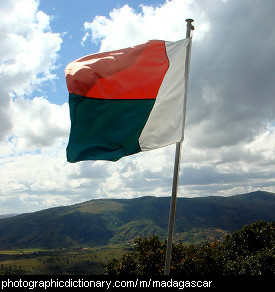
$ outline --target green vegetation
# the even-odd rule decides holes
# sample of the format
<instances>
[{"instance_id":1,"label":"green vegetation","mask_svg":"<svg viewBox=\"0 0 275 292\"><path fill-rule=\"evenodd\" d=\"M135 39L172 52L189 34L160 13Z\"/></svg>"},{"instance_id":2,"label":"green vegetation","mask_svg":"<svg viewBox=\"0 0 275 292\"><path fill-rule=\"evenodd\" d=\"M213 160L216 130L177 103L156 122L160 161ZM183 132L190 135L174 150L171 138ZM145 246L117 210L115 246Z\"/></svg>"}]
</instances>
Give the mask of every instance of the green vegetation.
<instances>
[{"instance_id":1,"label":"green vegetation","mask_svg":"<svg viewBox=\"0 0 275 292\"><path fill-rule=\"evenodd\" d=\"M38 249L25 249L0 251L0 275L100 275L104 274L111 275L163 275L166 247L166 242L159 240L158 235L147 237L136 237L132 245L125 246L119 245L112 245L90 248L79 248L44 250ZM262 221L258 221L250 225L246 225L242 229L231 234L227 234L223 240L207 241L200 245L188 245L181 243L174 243L172 252L171 275L180 276L208 276L231 275L275 275L275 224Z\"/></svg>"},{"instance_id":2,"label":"green vegetation","mask_svg":"<svg viewBox=\"0 0 275 292\"><path fill-rule=\"evenodd\" d=\"M126 247L113 245L112 246L93 248L79 248L67 249L45 250L34 250L30 249L24 250L20 250L0 251L0 275L96 275L104 273L104 269L102 264L107 263L108 259L113 258L121 258L124 253L129 251L130 249Z\"/></svg>"},{"instance_id":3,"label":"green vegetation","mask_svg":"<svg viewBox=\"0 0 275 292\"><path fill-rule=\"evenodd\" d=\"M200 246L186 246L180 243L174 245L172 250L171 275L182 276L209 276L232 275L256 275L275 276L275 224L259 221L249 226L244 226L241 230L226 236L223 241L207 242ZM124 255L121 260L113 259L105 265L105 270L108 275L163 275L164 265L165 259L166 243L159 240L157 236L153 236L149 238L143 238L139 237L135 239L135 251Z\"/></svg>"},{"instance_id":4,"label":"green vegetation","mask_svg":"<svg viewBox=\"0 0 275 292\"><path fill-rule=\"evenodd\" d=\"M66 206L48 209L42 211L20 215L0 220L0 249L24 249L28 248L55 249L81 247L95 247L113 244L131 244L137 236L149 237L156 234L161 240L166 240L170 205L170 197L148 197L132 199L107 199L93 200L70 206ZM200 244L206 241L211 241L224 238L226 233L233 232L245 225L250 224L258 220L275 221L275 194L257 191L252 193L227 197L182 198L178 198L177 205L175 227L175 241L187 244Z\"/></svg>"}]
</instances>

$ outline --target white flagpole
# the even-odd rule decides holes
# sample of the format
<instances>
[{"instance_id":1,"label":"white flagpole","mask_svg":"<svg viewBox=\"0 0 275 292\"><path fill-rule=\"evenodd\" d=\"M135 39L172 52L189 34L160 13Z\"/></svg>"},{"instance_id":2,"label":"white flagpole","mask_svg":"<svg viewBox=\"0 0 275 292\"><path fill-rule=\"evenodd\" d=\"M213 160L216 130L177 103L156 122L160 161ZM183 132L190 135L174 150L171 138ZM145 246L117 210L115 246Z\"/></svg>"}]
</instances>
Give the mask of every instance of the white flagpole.
<instances>
[{"instance_id":1,"label":"white flagpole","mask_svg":"<svg viewBox=\"0 0 275 292\"><path fill-rule=\"evenodd\" d=\"M174 168L173 178L172 193L170 207L169 225L168 230L168 236L166 254L164 273L164 275L169 275L170 271L171 257L174 226L175 219L176 205L177 196L178 182L180 163L181 147L182 143L178 142L176 145L175 157ZM185 74L187 83L185 86L185 90L184 97L185 103L184 112L186 109L187 90L188 86L189 65L190 57L190 51L188 48L186 57L187 63L185 67ZM192 25L193 19L186 19L187 24L186 37L186 38L190 38L191 29L194 29ZM185 116L184 114L184 118L185 120Z\"/></svg>"}]
</instances>

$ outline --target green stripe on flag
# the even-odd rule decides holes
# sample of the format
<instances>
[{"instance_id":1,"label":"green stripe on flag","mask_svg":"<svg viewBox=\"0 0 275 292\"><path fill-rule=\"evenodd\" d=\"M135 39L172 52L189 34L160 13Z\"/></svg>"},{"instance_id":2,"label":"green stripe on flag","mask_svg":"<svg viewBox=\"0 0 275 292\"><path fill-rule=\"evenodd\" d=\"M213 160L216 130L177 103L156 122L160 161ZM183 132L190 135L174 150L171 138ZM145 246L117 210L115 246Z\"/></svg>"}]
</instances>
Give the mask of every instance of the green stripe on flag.
<instances>
[{"instance_id":1,"label":"green stripe on flag","mask_svg":"<svg viewBox=\"0 0 275 292\"><path fill-rule=\"evenodd\" d=\"M71 125L71 129L67 151L67 161L74 162L86 160L105 160L116 161L125 156L137 153L141 151L138 141L140 135L146 123L156 99L141 99L137 100L127 99L103 99L89 98L70 93L69 98Z\"/></svg>"}]
</instances>

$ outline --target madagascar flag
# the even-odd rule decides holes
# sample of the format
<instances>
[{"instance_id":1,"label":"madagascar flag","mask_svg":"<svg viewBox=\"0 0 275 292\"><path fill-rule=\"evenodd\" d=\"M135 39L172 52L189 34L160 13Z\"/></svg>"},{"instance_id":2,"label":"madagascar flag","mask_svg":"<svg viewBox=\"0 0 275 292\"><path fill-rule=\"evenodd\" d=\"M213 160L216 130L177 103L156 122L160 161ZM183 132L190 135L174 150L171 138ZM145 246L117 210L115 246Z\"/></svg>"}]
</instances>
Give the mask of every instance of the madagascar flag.
<instances>
[{"instance_id":1,"label":"madagascar flag","mask_svg":"<svg viewBox=\"0 0 275 292\"><path fill-rule=\"evenodd\" d=\"M119 50L89 55L72 62L66 67L65 72L69 96L71 127L69 142L67 148L67 161L74 162L88 160L108 160L115 161L125 156L148 150L154 149L174 143L182 141L183 137L185 114L185 94L187 83L189 61L188 57L192 39L187 39L176 42L170 42L155 40L136 46Z\"/></svg>"}]
</instances>

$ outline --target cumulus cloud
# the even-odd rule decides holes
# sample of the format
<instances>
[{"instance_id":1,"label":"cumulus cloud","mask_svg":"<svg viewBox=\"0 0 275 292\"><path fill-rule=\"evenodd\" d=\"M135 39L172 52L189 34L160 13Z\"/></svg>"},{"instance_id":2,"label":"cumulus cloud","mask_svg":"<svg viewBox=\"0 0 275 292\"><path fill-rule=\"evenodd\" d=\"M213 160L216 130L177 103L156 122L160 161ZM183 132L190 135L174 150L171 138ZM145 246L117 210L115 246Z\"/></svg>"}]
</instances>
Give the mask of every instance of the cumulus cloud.
<instances>
[{"instance_id":1,"label":"cumulus cloud","mask_svg":"<svg viewBox=\"0 0 275 292\"><path fill-rule=\"evenodd\" d=\"M0 36L1 40L0 53L0 171L1 180L0 197L2 213L14 212L17 207L23 211L23 206L36 207L42 204L49 206L45 199L35 200L39 192L48 191L58 187L57 178L57 172L64 158L64 142L67 138L69 129L68 104L58 105L52 104L44 97L32 97L35 91L39 92L39 88L58 77L54 73L62 40L59 33L52 33L50 25L51 17L38 9L39 1L35 0L2 0L0 4ZM62 159L59 158L62 152Z\"/></svg>"},{"instance_id":2,"label":"cumulus cloud","mask_svg":"<svg viewBox=\"0 0 275 292\"><path fill-rule=\"evenodd\" d=\"M68 138L70 121L69 120L69 111L68 104L61 105L51 104L49 101L42 97L35 97L33 100L18 98L14 100L11 105L11 114L13 122L12 139L16 139L17 151L21 150L22 151L32 150L37 148L40 149L44 146L48 146L54 144L55 140L60 137Z\"/></svg>"},{"instance_id":3,"label":"cumulus cloud","mask_svg":"<svg viewBox=\"0 0 275 292\"><path fill-rule=\"evenodd\" d=\"M205 35L209 29L209 23L206 18L204 12L200 10L195 1L187 1L175 0L173 1L168 1L162 5L154 7L144 5L140 5L140 11L136 11L128 5L114 9L109 13L109 17L103 16L96 16L92 22L84 22L84 28L86 32L82 39L82 44L85 44L85 41L90 38L95 42L101 42L100 51L112 50L134 45L144 42L151 39L163 39L173 41L185 38L185 30L186 24L185 19L196 15L197 26L196 27L196 32L199 39Z\"/></svg>"},{"instance_id":4,"label":"cumulus cloud","mask_svg":"<svg viewBox=\"0 0 275 292\"><path fill-rule=\"evenodd\" d=\"M38 10L38 6L39 2L35 0L1 0L0 19L1 42L0 55L0 114L0 140L3 140L8 133L12 126L12 121L10 118L10 107L15 97L32 93L40 84L48 80L52 80L56 77L52 70L55 69L55 64L62 41L59 34L51 32L50 23L50 17L43 12Z\"/></svg>"}]
</instances>

